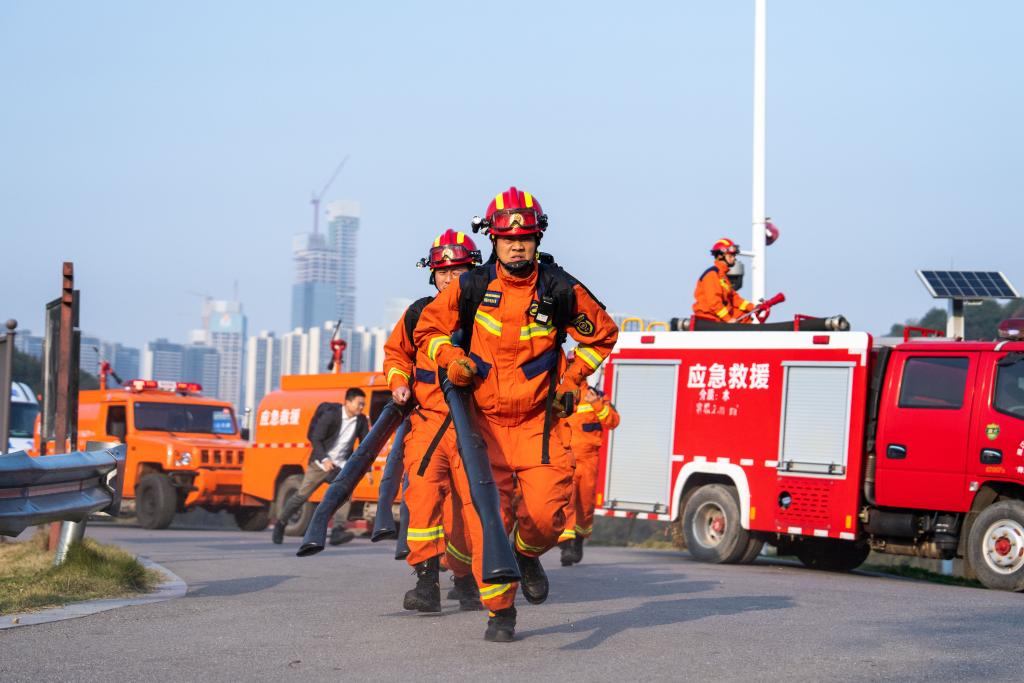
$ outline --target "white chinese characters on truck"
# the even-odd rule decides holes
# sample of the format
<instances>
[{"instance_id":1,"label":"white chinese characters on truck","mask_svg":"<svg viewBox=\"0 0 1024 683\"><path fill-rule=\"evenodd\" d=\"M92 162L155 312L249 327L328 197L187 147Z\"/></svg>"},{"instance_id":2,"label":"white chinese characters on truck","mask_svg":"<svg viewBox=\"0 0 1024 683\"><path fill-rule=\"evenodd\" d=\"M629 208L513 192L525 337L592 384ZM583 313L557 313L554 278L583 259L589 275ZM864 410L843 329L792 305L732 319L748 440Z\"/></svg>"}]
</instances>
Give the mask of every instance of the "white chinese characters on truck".
<instances>
[{"instance_id":1,"label":"white chinese characters on truck","mask_svg":"<svg viewBox=\"0 0 1024 683\"><path fill-rule=\"evenodd\" d=\"M1024 342L910 342L876 349L866 332L759 332L751 335L722 332L623 333L605 374L605 389L622 416L621 427L605 436L598 485L600 514L673 521L696 559L717 562L752 562L766 541L815 568L842 570L858 566L871 550L936 558L967 557L986 586L1024 590L1024 447L1024 404L1016 415L1012 390L1024 394L1024 360ZM995 513L989 508L1012 498Z\"/></svg>"}]
</instances>

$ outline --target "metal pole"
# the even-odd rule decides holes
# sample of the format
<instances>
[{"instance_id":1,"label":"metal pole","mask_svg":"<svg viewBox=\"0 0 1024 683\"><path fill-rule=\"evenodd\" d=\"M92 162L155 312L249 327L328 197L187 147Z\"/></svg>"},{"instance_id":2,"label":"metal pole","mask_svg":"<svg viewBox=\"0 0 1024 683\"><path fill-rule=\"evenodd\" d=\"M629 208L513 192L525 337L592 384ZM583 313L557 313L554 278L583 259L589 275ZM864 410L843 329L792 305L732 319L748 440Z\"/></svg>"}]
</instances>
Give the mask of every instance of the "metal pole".
<instances>
[{"instance_id":1,"label":"metal pole","mask_svg":"<svg viewBox=\"0 0 1024 683\"><path fill-rule=\"evenodd\" d=\"M964 305L964 299L950 299L950 309L947 321L947 337L954 338L964 338L965 334Z\"/></svg>"},{"instance_id":2,"label":"metal pole","mask_svg":"<svg viewBox=\"0 0 1024 683\"><path fill-rule=\"evenodd\" d=\"M72 420L77 421L77 411L72 409L78 403L72 394L77 385L72 373L78 373L77 365L74 361L77 355L73 351L74 331L74 271L72 262L63 262L63 271L62 292L60 302L60 325L57 343L59 349L57 366L55 431L54 454L66 453L66 440L77 433L76 425L72 425ZM84 536L86 521L80 522L65 521L61 523L54 559L54 565L61 565L66 557L69 545L73 542L81 541ZM72 443L70 449L75 450L77 444Z\"/></svg>"},{"instance_id":3,"label":"metal pole","mask_svg":"<svg viewBox=\"0 0 1024 683\"><path fill-rule=\"evenodd\" d=\"M8 454L9 448L11 389L13 370L13 349L15 341L17 321L9 318L6 322L7 331L4 341L3 353L4 357L0 361L4 364L0 375L1 380L0 385L0 454Z\"/></svg>"},{"instance_id":4,"label":"metal pole","mask_svg":"<svg viewBox=\"0 0 1024 683\"><path fill-rule=\"evenodd\" d=\"M754 80L753 164L752 239L752 297L756 301L766 297L766 237L765 233L766 215L766 0L755 0Z\"/></svg>"}]
</instances>

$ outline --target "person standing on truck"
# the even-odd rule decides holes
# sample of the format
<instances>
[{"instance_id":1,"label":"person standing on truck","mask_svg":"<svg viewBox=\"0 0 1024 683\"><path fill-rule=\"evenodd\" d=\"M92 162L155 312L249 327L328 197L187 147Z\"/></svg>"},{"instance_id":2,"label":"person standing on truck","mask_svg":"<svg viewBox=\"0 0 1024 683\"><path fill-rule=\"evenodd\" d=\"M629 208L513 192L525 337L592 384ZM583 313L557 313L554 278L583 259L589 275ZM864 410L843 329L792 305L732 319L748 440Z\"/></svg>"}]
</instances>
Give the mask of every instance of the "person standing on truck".
<instances>
[{"instance_id":1,"label":"person standing on truck","mask_svg":"<svg viewBox=\"0 0 1024 683\"><path fill-rule=\"evenodd\" d=\"M485 442L495 482L500 493L505 530L513 535L523 592L528 601L537 605L547 599L548 581L538 557L555 545L565 526L565 509L572 490L573 459L555 426L557 419L573 412L583 382L610 353L617 338L617 327L600 303L582 284L556 265L539 262L538 246L549 221L532 194L512 187L491 200L484 219L474 218L474 230L481 229L491 238L493 253L487 264L463 275L423 309L413 340L441 368L446 368L451 383L473 389L478 424ZM514 603L517 584L487 584L482 582L482 553L472 552L473 569L483 603L490 610L485 640L506 642L514 639L517 612ZM463 503L463 515L474 550L483 546L482 526L470 502L469 485L463 469L454 468L454 483ZM567 333L579 342L574 362L567 369L562 348Z\"/></svg>"},{"instance_id":2,"label":"person standing on truck","mask_svg":"<svg viewBox=\"0 0 1024 683\"><path fill-rule=\"evenodd\" d=\"M346 392L343 404L327 402L319 405L309 425L308 434L311 444L311 451L302 482L296 492L285 501L279 513L272 532L272 542L276 544L282 543L287 522L301 507L321 484L332 481L354 450L356 441L365 437L369 430L368 421L364 411L366 403L365 392L358 388L350 388ZM331 545L338 545L351 541L355 535L345 529L351 502L347 502L335 513L334 524L330 538Z\"/></svg>"},{"instance_id":3,"label":"person standing on truck","mask_svg":"<svg viewBox=\"0 0 1024 683\"><path fill-rule=\"evenodd\" d=\"M569 436L569 445L575 459L576 465L573 483L573 499L568 509L566 526L559 540L562 566L569 566L582 560L584 539L589 538L592 532L596 497L596 486L598 470L598 459L604 431L616 428L621 420L613 405L605 401L603 392L595 387L588 386L581 402L574 413L563 421Z\"/></svg>"},{"instance_id":4,"label":"person standing on truck","mask_svg":"<svg viewBox=\"0 0 1024 683\"><path fill-rule=\"evenodd\" d=\"M447 552L448 564L453 574L461 610L482 610L476 584L471 572L470 551L463 532L461 500L450 517L444 512L446 496L459 497L450 484L451 468L459 464L454 428L448 415L448 408L438 382L436 364L412 343L413 333L423 308L435 298L424 297L412 304L396 324L384 347L385 356L383 368L395 402L402 406L415 395L416 406L409 418L410 428L403 443L404 451L403 495L408 511L407 542L410 550L405 560L415 569L417 585L404 596L404 609L436 613L441 611L439 573L441 559ZM439 293L481 261L480 253L470 237L449 228L434 240L427 257L419 261L418 266L430 268L430 282Z\"/></svg>"},{"instance_id":5,"label":"person standing on truck","mask_svg":"<svg viewBox=\"0 0 1024 683\"><path fill-rule=\"evenodd\" d=\"M722 238L715 242L710 251L715 263L705 271L699 279L694 294L695 302L692 307L695 317L721 322L731 323L754 309L754 304L742 298L730 283L729 272L736 264L740 246L728 238ZM754 316L748 316L746 320L750 322Z\"/></svg>"}]
</instances>

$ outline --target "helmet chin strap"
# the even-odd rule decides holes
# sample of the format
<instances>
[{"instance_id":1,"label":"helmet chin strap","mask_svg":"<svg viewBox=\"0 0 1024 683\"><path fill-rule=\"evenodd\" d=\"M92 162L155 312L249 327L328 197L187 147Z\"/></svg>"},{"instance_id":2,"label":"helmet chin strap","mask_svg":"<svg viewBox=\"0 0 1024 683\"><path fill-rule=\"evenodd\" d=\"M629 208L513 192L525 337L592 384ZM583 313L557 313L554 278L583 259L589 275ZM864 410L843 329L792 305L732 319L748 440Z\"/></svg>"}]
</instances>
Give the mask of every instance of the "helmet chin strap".
<instances>
[{"instance_id":1,"label":"helmet chin strap","mask_svg":"<svg viewBox=\"0 0 1024 683\"><path fill-rule=\"evenodd\" d=\"M510 263L500 262L503 267L512 275L517 276L525 276L531 271L534 265L534 262L529 260L523 260Z\"/></svg>"}]
</instances>

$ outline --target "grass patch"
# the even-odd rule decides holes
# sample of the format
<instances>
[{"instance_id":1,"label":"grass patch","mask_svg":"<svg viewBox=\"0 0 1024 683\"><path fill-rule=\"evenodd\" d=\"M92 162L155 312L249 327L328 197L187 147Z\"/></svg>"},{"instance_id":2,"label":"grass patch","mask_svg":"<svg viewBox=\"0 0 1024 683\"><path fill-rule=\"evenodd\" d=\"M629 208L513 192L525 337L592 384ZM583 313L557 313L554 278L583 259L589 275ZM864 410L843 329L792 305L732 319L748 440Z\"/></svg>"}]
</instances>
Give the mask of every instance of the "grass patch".
<instances>
[{"instance_id":1,"label":"grass patch","mask_svg":"<svg viewBox=\"0 0 1024 683\"><path fill-rule=\"evenodd\" d=\"M131 555L117 547L98 543L89 538L70 547L65 563L58 567L52 566L53 552L44 550L45 537L41 534L26 542L0 544L0 615L39 609L92 599L129 596L147 592L163 580L163 575L145 568Z\"/></svg>"},{"instance_id":2,"label":"grass patch","mask_svg":"<svg viewBox=\"0 0 1024 683\"><path fill-rule=\"evenodd\" d=\"M985 587L975 579L970 579L959 576L942 574L919 567L907 565L895 565L889 566L866 564L860 568L868 571L902 577L933 582L941 584L981 588Z\"/></svg>"}]
</instances>

